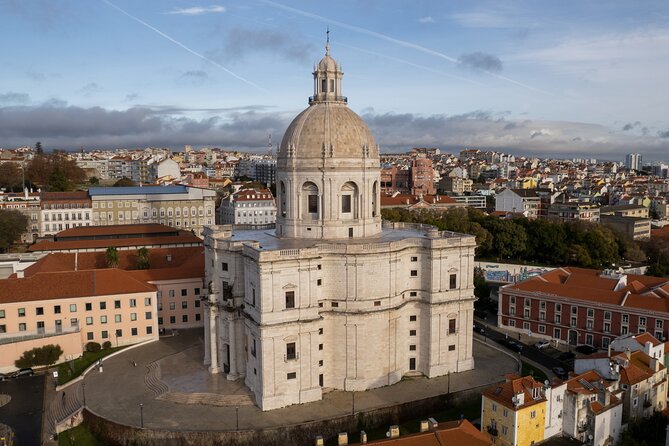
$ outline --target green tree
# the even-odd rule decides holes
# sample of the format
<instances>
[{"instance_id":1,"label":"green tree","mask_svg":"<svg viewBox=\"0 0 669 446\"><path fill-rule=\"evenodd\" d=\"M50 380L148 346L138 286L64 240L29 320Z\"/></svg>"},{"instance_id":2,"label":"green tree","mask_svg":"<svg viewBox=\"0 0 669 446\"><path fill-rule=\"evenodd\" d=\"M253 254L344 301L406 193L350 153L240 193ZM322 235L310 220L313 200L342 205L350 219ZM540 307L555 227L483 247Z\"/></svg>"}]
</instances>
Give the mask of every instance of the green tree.
<instances>
[{"instance_id":1,"label":"green tree","mask_svg":"<svg viewBox=\"0 0 669 446\"><path fill-rule=\"evenodd\" d=\"M28 226L28 217L24 214L17 210L11 209L0 209L0 252L6 252L13 243L20 238L21 234L25 232Z\"/></svg>"},{"instance_id":2,"label":"green tree","mask_svg":"<svg viewBox=\"0 0 669 446\"><path fill-rule=\"evenodd\" d=\"M113 187L130 187L138 185L133 181L127 177L123 177L117 181L113 184Z\"/></svg>"},{"instance_id":3,"label":"green tree","mask_svg":"<svg viewBox=\"0 0 669 446\"><path fill-rule=\"evenodd\" d=\"M71 190L72 186L71 182L69 180L65 174L60 168L61 167L55 166L51 171L48 181L48 186L49 191L56 192L61 192Z\"/></svg>"},{"instance_id":4,"label":"green tree","mask_svg":"<svg viewBox=\"0 0 669 446\"><path fill-rule=\"evenodd\" d=\"M141 270L150 268L150 255L149 250L145 247L143 247L138 250L137 267L137 268Z\"/></svg>"},{"instance_id":5,"label":"green tree","mask_svg":"<svg viewBox=\"0 0 669 446\"><path fill-rule=\"evenodd\" d=\"M41 142L39 141L37 141L35 145L35 150L37 155L43 155L44 153Z\"/></svg>"},{"instance_id":6,"label":"green tree","mask_svg":"<svg viewBox=\"0 0 669 446\"><path fill-rule=\"evenodd\" d=\"M118 251L116 247L108 247L106 250L105 255L106 263L108 268L117 268L119 263L119 258Z\"/></svg>"},{"instance_id":7,"label":"green tree","mask_svg":"<svg viewBox=\"0 0 669 446\"><path fill-rule=\"evenodd\" d=\"M89 183L92 185L98 185L99 183L99 179L97 177L93 176L89 178Z\"/></svg>"},{"instance_id":8,"label":"green tree","mask_svg":"<svg viewBox=\"0 0 669 446\"><path fill-rule=\"evenodd\" d=\"M526 251L527 236L524 227L512 220L496 219L489 219L485 225L486 229L493 235L492 248L494 253L498 258L505 259L517 258Z\"/></svg>"}]
</instances>

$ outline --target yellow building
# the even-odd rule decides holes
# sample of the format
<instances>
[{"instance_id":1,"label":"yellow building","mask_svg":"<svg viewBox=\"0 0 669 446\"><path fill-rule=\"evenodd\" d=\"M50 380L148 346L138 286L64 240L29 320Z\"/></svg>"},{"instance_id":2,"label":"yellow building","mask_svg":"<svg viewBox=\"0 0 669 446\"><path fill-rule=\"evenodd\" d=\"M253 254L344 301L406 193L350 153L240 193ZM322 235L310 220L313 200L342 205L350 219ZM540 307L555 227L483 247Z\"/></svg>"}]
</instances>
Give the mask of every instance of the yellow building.
<instances>
[{"instance_id":1,"label":"yellow building","mask_svg":"<svg viewBox=\"0 0 669 446\"><path fill-rule=\"evenodd\" d=\"M546 398L543 384L536 381L530 376L522 377L515 375L509 375L504 383L486 389L482 394L481 430L490 434L492 442L497 445L508 446L528 446L543 440L544 434L546 411Z\"/></svg>"}]
</instances>

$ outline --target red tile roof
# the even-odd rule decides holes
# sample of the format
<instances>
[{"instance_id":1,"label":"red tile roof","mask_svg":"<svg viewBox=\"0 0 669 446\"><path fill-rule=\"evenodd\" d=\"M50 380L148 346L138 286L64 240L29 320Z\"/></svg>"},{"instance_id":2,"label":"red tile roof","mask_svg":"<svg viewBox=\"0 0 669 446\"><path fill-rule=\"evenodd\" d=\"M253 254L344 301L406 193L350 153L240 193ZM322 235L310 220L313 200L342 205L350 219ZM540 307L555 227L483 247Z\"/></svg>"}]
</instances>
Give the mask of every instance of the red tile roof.
<instances>
[{"instance_id":1,"label":"red tile roof","mask_svg":"<svg viewBox=\"0 0 669 446\"><path fill-rule=\"evenodd\" d=\"M442 446L446 445L451 446L492 446L490 436L478 430L467 420L451 421L440 423L435 429L424 432L400 436L396 438L373 441L368 442L367 444L379 446Z\"/></svg>"},{"instance_id":2,"label":"red tile roof","mask_svg":"<svg viewBox=\"0 0 669 446\"><path fill-rule=\"evenodd\" d=\"M243 189L234 194L234 201L261 201L274 199L273 198L271 191L267 189L262 189L258 190L252 189Z\"/></svg>"},{"instance_id":3,"label":"red tile roof","mask_svg":"<svg viewBox=\"0 0 669 446\"><path fill-rule=\"evenodd\" d=\"M628 285L616 290L619 285L618 277L602 277L599 270L570 267L556 269L544 274L504 288L506 294L515 290L542 294L600 303L661 312L669 312L669 280L665 278L660 278L627 274L626 277Z\"/></svg>"},{"instance_id":4,"label":"red tile roof","mask_svg":"<svg viewBox=\"0 0 669 446\"><path fill-rule=\"evenodd\" d=\"M38 242L28 248L29 252L58 251L92 249L105 249L108 247L140 247L144 246L151 249L151 246L166 245L202 244L202 240L196 236L184 230L179 236L159 237L128 238L112 239L88 240L79 240L56 242L48 241Z\"/></svg>"},{"instance_id":5,"label":"red tile roof","mask_svg":"<svg viewBox=\"0 0 669 446\"><path fill-rule=\"evenodd\" d=\"M546 400L542 391L541 396L535 400L532 396L532 389L541 389L543 384L534 380L531 376L520 377L513 375L508 375L506 382L491 387L483 391L482 395L503 405L508 408L515 410L521 409L541 402ZM516 406L514 405L513 398L523 392L524 404Z\"/></svg>"},{"instance_id":6,"label":"red tile roof","mask_svg":"<svg viewBox=\"0 0 669 446\"><path fill-rule=\"evenodd\" d=\"M13 278L0 280L0 303L24 302L77 297L86 297L151 292L157 289L153 286L135 278L128 272L116 269L40 273L27 278Z\"/></svg>"},{"instance_id":7,"label":"red tile roof","mask_svg":"<svg viewBox=\"0 0 669 446\"><path fill-rule=\"evenodd\" d=\"M180 230L165 225L153 223L147 224L112 225L100 226L84 226L67 229L57 233L55 237L57 240L62 238L71 237L85 237L108 236L121 235L125 236L130 235L135 235L142 236L147 234L166 233L176 234Z\"/></svg>"}]
</instances>

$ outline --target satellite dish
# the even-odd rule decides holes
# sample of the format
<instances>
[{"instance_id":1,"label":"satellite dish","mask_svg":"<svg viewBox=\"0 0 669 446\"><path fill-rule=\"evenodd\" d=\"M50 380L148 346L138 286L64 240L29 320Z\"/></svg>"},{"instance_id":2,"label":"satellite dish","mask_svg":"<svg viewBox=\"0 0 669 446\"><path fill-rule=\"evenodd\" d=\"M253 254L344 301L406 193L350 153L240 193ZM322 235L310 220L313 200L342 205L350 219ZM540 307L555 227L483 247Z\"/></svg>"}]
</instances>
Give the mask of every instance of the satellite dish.
<instances>
[{"instance_id":1,"label":"satellite dish","mask_svg":"<svg viewBox=\"0 0 669 446\"><path fill-rule=\"evenodd\" d=\"M386 437L389 438L390 438L390 432L386 432Z\"/></svg>"},{"instance_id":2,"label":"satellite dish","mask_svg":"<svg viewBox=\"0 0 669 446\"><path fill-rule=\"evenodd\" d=\"M547 378L544 382L544 383L547 388L550 384L550 382Z\"/></svg>"}]
</instances>

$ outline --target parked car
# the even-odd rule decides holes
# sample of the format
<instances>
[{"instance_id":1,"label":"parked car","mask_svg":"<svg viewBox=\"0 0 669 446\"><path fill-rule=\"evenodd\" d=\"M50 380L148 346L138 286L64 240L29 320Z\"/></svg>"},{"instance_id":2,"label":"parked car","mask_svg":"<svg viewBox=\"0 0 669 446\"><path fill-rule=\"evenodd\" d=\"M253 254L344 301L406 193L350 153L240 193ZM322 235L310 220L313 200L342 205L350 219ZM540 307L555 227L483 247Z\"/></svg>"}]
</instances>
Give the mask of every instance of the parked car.
<instances>
[{"instance_id":1,"label":"parked car","mask_svg":"<svg viewBox=\"0 0 669 446\"><path fill-rule=\"evenodd\" d=\"M513 341L509 341L507 344L507 347L512 350L518 353L522 352L523 348L523 345L517 342Z\"/></svg>"},{"instance_id":2,"label":"parked car","mask_svg":"<svg viewBox=\"0 0 669 446\"><path fill-rule=\"evenodd\" d=\"M550 346L550 341L548 341L544 340L544 341L535 342L534 347L538 349L542 349L546 348Z\"/></svg>"},{"instance_id":3,"label":"parked car","mask_svg":"<svg viewBox=\"0 0 669 446\"><path fill-rule=\"evenodd\" d=\"M30 376L34 375L34 372L32 368L22 368L15 372L14 373L14 377Z\"/></svg>"},{"instance_id":4,"label":"parked car","mask_svg":"<svg viewBox=\"0 0 669 446\"><path fill-rule=\"evenodd\" d=\"M576 347L576 351L585 355L589 355L597 352L598 350L595 348L588 345L580 345Z\"/></svg>"},{"instance_id":5,"label":"parked car","mask_svg":"<svg viewBox=\"0 0 669 446\"><path fill-rule=\"evenodd\" d=\"M477 323L474 323L474 328L473 326L474 331L479 333L484 334L485 332L485 326L481 324Z\"/></svg>"},{"instance_id":6,"label":"parked car","mask_svg":"<svg viewBox=\"0 0 669 446\"><path fill-rule=\"evenodd\" d=\"M12 374L6 374L0 373L0 381L4 381L12 377Z\"/></svg>"},{"instance_id":7,"label":"parked car","mask_svg":"<svg viewBox=\"0 0 669 446\"><path fill-rule=\"evenodd\" d=\"M564 368L560 367L553 367L552 370L558 378L562 379L566 379L568 376L568 375Z\"/></svg>"}]
</instances>

